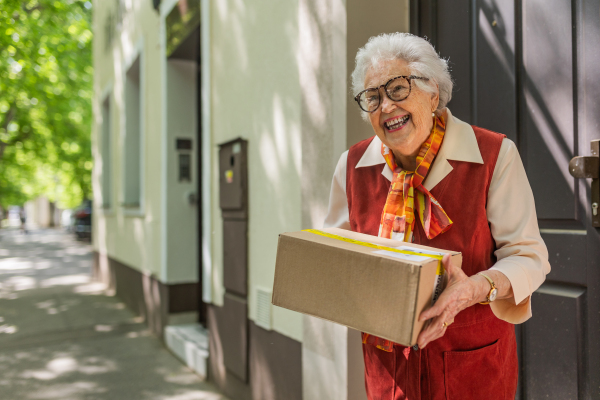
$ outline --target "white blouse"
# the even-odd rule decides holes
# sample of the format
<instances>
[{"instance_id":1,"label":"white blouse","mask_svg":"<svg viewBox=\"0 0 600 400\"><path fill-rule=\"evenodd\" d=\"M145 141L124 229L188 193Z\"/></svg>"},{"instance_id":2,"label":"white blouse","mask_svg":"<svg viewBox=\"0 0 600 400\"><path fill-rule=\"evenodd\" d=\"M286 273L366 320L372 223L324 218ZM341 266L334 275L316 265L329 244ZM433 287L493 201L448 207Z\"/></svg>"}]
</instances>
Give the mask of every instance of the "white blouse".
<instances>
[{"instance_id":1,"label":"white blouse","mask_svg":"<svg viewBox=\"0 0 600 400\"><path fill-rule=\"evenodd\" d=\"M514 299L497 300L491 303L491 309L498 318L514 324L524 322L531 317L531 295L544 281L546 276L550 271L547 248L540 235L537 220L533 195L518 150L513 142L505 138L502 143L488 193L487 214L497 249L495 253L498 262L489 269L499 271L507 277L512 286ZM452 116L450 110L446 109L446 130L444 140L438 153L423 184L429 191L454 169L447 160L470 162L484 164L472 126ZM324 223L325 227L336 227L350 230L349 215L346 192L346 174L348 150L341 155L334 174L330 196L328 214ZM381 140L375 137L356 166L358 168L382 164L382 174L391 182L393 174L381 153Z\"/></svg>"}]
</instances>

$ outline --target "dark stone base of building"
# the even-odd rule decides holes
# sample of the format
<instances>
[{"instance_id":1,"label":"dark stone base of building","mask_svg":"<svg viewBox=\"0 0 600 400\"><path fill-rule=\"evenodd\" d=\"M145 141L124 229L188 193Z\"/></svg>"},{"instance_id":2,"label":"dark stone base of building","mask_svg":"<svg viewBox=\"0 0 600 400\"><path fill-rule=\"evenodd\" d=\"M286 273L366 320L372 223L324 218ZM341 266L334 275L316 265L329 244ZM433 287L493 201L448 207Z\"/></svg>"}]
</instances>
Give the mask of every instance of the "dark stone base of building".
<instances>
[{"instance_id":1,"label":"dark stone base of building","mask_svg":"<svg viewBox=\"0 0 600 400\"><path fill-rule=\"evenodd\" d=\"M302 344L277 332L264 330L247 319L247 307L245 301L234 296L226 295L224 308L208 304L206 312L209 335L209 380L214 382L228 397L238 400L302 400ZM93 273L94 279L104 283L135 313L143 317L154 334L162 338L169 314L199 310L199 288L198 283L167 285L156 279L107 256L94 252Z\"/></svg>"},{"instance_id":2,"label":"dark stone base of building","mask_svg":"<svg viewBox=\"0 0 600 400\"><path fill-rule=\"evenodd\" d=\"M133 312L144 318L152 332L162 338L164 329L168 322L169 314L198 310L199 298L198 283L190 283L169 285L161 282L153 276L145 274L137 270L107 256L94 252L93 267L93 275L94 279L106 284Z\"/></svg>"},{"instance_id":3,"label":"dark stone base of building","mask_svg":"<svg viewBox=\"0 0 600 400\"><path fill-rule=\"evenodd\" d=\"M230 328L230 320L226 303L224 307L220 307L212 305L208 306L207 315L209 334L209 379L217 384L224 394L233 399L240 400L302 400L302 344L275 331L268 331L256 325L251 320L247 320L248 328L247 343L239 343L239 335ZM228 349L233 349L241 347L247 354L228 356Z\"/></svg>"}]
</instances>

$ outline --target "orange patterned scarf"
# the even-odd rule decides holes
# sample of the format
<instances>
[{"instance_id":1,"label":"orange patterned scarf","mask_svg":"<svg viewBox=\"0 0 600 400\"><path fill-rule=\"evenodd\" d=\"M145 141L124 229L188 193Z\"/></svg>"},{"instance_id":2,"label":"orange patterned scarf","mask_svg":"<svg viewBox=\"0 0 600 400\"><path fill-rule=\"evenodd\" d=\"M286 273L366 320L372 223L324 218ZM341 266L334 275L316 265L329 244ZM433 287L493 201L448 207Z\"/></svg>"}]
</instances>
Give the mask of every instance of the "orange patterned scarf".
<instances>
[{"instance_id":1,"label":"orange patterned scarf","mask_svg":"<svg viewBox=\"0 0 600 400\"><path fill-rule=\"evenodd\" d=\"M417 169L413 172L404 170L397 166L392 151L382 143L382 153L388 165L393 172L393 177L382 214L379 236L408 242L412 242L415 222L415 208L419 216L427 238L431 239L451 228L452 222L439 203L433 196L422 184L436 155L442 143L445 132L445 120L440 116L435 118L433 129L427 141L423 144L417 157ZM392 351L393 342L363 332L363 343L371 344L385 351ZM415 193L417 206L415 207Z\"/></svg>"}]
</instances>

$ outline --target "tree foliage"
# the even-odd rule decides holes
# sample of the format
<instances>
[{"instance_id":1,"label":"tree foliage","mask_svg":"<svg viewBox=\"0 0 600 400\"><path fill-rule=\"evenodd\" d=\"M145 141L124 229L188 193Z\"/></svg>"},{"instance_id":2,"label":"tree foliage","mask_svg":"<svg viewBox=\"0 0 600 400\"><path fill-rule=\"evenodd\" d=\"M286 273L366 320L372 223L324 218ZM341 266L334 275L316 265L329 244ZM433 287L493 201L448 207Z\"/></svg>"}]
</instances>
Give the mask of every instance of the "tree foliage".
<instances>
[{"instance_id":1,"label":"tree foliage","mask_svg":"<svg viewBox=\"0 0 600 400\"><path fill-rule=\"evenodd\" d=\"M17 205L43 193L64 208L76 206L83 198L91 196L91 135L92 57L91 2L86 0L0 0L0 206Z\"/></svg>"}]
</instances>

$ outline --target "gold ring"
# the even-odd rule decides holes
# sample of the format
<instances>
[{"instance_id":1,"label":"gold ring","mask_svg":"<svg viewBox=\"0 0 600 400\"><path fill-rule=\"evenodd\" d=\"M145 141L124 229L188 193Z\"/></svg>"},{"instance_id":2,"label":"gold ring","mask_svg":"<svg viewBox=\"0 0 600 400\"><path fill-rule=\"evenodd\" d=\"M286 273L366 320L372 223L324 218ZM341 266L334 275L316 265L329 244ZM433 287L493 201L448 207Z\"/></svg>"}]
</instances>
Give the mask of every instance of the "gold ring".
<instances>
[{"instance_id":1,"label":"gold ring","mask_svg":"<svg viewBox=\"0 0 600 400\"><path fill-rule=\"evenodd\" d=\"M443 326L442 328L446 328L450 325L451 325L453 321L449 322L445 322L444 321Z\"/></svg>"}]
</instances>

